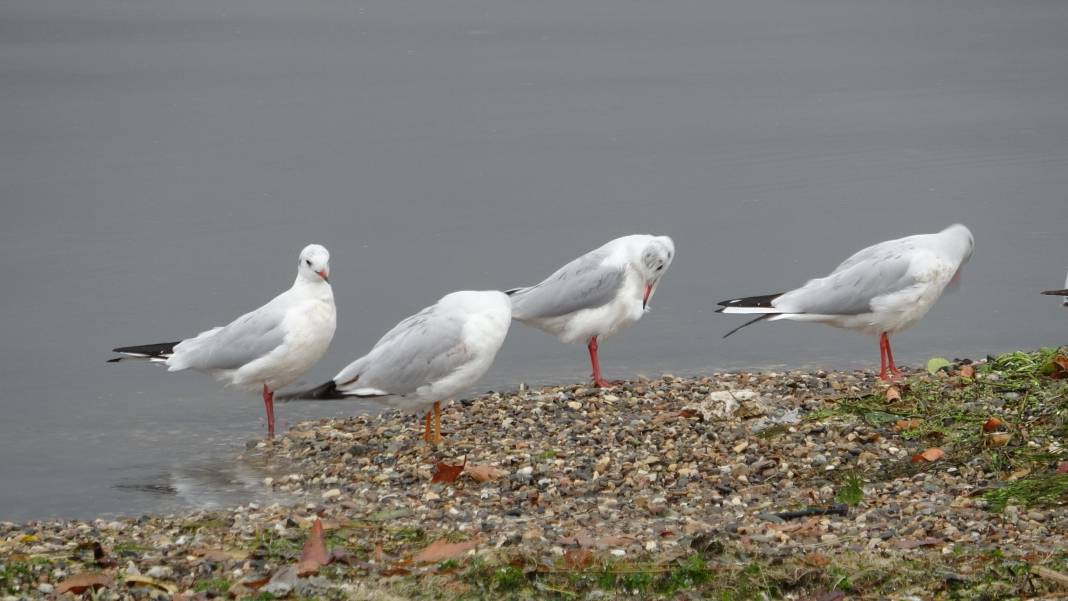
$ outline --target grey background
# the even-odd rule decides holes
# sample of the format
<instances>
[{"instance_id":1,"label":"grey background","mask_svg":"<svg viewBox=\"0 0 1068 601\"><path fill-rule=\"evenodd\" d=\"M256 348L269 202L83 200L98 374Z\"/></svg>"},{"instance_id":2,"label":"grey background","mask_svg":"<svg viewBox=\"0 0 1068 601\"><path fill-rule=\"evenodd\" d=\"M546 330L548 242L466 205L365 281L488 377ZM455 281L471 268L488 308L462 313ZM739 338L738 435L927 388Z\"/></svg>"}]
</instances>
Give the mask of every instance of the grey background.
<instances>
[{"instance_id":1,"label":"grey background","mask_svg":"<svg viewBox=\"0 0 1068 601\"><path fill-rule=\"evenodd\" d=\"M219 387L205 376L106 363L111 346L172 340L230 320L290 285L299 248L314 240L330 247L340 317L333 348L305 381L318 384L368 348L392 324L451 290L532 284L572 257L622 233L667 233L675 238L679 255L644 320L601 346L608 377L765 367L874 367L877 343L858 334L805 324L761 324L721 341L738 320L713 314L714 302L736 295L774 292L824 274L851 252L876 241L964 222L975 232L978 246L959 293L945 297L919 326L894 339L897 359L915 366L933 355L962 356L1064 343L1068 317L1057 301L1036 292L1063 283L1068 223L1068 3L1058 0L743 0L591 1L425 0L300 1L282 0L12 0L0 5L0 203L0 274L5 285L0 300L0 519L128 513L247 500L258 476L232 460L245 441L263 433L262 402ZM517 324L480 390L585 379L589 373L584 351ZM370 409L366 407L289 405L277 410L283 427L301 419Z\"/></svg>"}]
</instances>

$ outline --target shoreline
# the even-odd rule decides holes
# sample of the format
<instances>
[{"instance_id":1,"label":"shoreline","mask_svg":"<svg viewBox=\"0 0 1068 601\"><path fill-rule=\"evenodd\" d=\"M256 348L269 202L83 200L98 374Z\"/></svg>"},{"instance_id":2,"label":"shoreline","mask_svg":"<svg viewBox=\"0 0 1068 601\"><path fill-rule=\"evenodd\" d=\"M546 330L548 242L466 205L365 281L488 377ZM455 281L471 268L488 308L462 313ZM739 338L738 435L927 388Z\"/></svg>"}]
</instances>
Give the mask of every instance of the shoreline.
<instances>
[{"instance_id":1,"label":"shoreline","mask_svg":"<svg viewBox=\"0 0 1068 601\"><path fill-rule=\"evenodd\" d=\"M264 479L263 487L298 499L294 504L242 507L137 518L0 523L0 600L52 597L81 572L100 598L381 598L637 598L722 592L729 598L843 598L936 598L950 594L1068 598L1068 593L1068 512L1068 381L1045 374L1058 352L1051 350L1006 354L989 363L951 363L938 372L909 371L906 382L888 389L869 372L741 372L629 382L605 391L570 385L488 394L448 405L443 413L444 446L429 450L418 438L419 419L395 413L308 422L246 450L239 460L263 462L278 474ZM303 577L296 570L315 518L321 519L329 558ZM431 482L439 471L455 481Z\"/></svg>"}]
</instances>

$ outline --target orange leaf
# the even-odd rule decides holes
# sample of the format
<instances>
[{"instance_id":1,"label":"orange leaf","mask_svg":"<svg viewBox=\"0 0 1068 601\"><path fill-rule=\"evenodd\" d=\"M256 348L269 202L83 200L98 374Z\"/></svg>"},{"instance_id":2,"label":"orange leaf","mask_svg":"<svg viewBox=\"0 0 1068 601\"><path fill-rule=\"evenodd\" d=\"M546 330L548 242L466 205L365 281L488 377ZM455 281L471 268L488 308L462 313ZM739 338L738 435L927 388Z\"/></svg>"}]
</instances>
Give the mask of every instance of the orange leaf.
<instances>
[{"instance_id":1,"label":"orange leaf","mask_svg":"<svg viewBox=\"0 0 1068 601\"><path fill-rule=\"evenodd\" d=\"M918 419L909 419L907 420L899 420L895 423L894 428L894 432L901 432L907 430L915 429L921 425L922 421Z\"/></svg>"},{"instance_id":2,"label":"orange leaf","mask_svg":"<svg viewBox=\"0 0 1068 601\"><path fill-rule=\"evenodd\" d=\"M960 376L966 378L974 378L975 374L975 368L971 365L964 365L960 370Z\"/></svg>"},{"instance_id":3,"label":"orange leaf","mask_svg":"<svg viewBox=\"0 0 1068 601\"><path fill-rule=\"evenodd\" d=\"M886 390L885 397L887 401L897 401L901 400L901 394L899 389L895 386L891 386Z\"/></svg>"},{"instance_id":4,"label":"orange leaf","mask_svg":"<svg viewBox=\"0 0 1068 601\"><path fill-rule=\"evenodd\" d=\"M581 548L577 549L570 549L565 552L563 558L565 566L569 569L582 569L590 566L593 562L593 554L591 550L587 548Z\"/></svg>"},{"instance_id":5,"label":"orange leaf","mask_svg":"<svg viewBox=\"0 0 1068 601\"><path fill-rule=\"evenodd\" d=\"M76 594L80 594L86 590L111 586L115 583L112 576L101 572L83 572L74 575L62 581L55 587L54 591L57 595L69 592Z\"/></svg>"},{"instance_id":6,"label":"orange leaf","mask_svg":"<svg viewBox=\"0 0 1068 601\"><path fill-rule=\"evenodd\" d=\"M463 464L459 465L450 465L443 462L438 462L435 464L431 482L434 483L451 483L455 481L464 470L466 463L466 455Z\"/></svg>"},{"instance_id":7,"label":"orange leaf","mask_svg":"<svg viewBox=\"0 0 1068 601\"><path fill-rule=\"evenodd\" d=\"M489 465L474 465L464 468L467 474L476 481L481 482L495 481L507 475L508 471Z\"/></svg>"},{"instance_id":8,"label":"orange leaf","mask_svg":"<svg viewBox=\"0 0 1068 601\"><path fill-rule=\"evenodd\" d=\"M1051 378L1056 379L1063 379L1068 378L1068 357L1059 354L1053 358L1053 371L1050 375Z\"/></svg>"},{"instance_id":9,"label":"orange leaf","mask_svg":"<svg viewBox=\"0 0 1068 601\"><path fill-rule=\"evenodd\" d=\"M912 457L912 462L917 462L924 461L933 462L942 458L945 454L943 450L936 447L932 447Z\"/></svg>"},{"instance_id":10,"label":"orange leaf","mask_svg":"<svg viewBox=\"0 0 1068 601\"><path fill-rule=\"evenodd\" d=\"M996 417L990 417L983 425L982 430L988 433L996 430L1003 426L1004 422Z\"/></svg>"},{"instance_id":11,"label":"orange leaf","mask_svg":"<svg viewBox=\"0 0 1068 601\"><path fill-rule=\"evenodd\" d=\"M238 584L253 590L257 590L263 587L270 581L271 577L269 575L254 580L242 581Z\"/></svg>"},{"instance_id":12,"label":"orange leaf","mask_svg":"<svg viewBox=\"0 0 1068 601\"><path fill-rule=\"evenodd\" d=\"M477 538L457 543L449 543L443 538L436 540L413 557L413 561L417 563L435 563L460 557L479 544L480 540Z\"/></svg>"},{"instance_id":13,"label":"orange leaf","mask_svg":"<svg viewBox=\"0 0 1068 601\"><path fill-rule=\"evenodd\" d=\"M806 554L803 558L804 562L815 567L822 567L827 565L830 563L830 559L826 555L815 552Z\"/></svg>"}]
</instances>

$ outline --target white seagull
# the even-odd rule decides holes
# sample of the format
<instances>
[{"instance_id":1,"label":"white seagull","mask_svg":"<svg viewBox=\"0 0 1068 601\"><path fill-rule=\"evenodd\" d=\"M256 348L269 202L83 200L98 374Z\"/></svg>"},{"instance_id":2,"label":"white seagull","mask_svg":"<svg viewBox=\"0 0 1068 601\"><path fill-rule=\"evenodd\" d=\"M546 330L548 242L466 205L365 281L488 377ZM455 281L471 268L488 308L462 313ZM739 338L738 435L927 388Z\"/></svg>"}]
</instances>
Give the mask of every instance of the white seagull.
<instances>
[{"instance_id":1,"label":"white seagull","mask_svg":"<svg viewBox=\"0 0 1068 601\"><path fill-rule=\"evenodd\" d=\"M1065 283L1066 289L1058 290L1051 290L1042 292L1042 294L1060 296L1064 296L1063 303L1064 306L1068 306L1068 279L1067 277Z\"/></svg>"},{"instance_id":2,"label":"white seagull","mask_svg":"<svg viewBox=\"0 0 1068 601\"><path fill-rule=\"evenodd\" d=\"M675 252L674 243L669 236L630 235L618 238L569 262L539 284L507 291L512 298L513 318L556 336L565 343L586 342L591 360L593 384L599 388L613 385L602 377L598 357L598 338L604 338L639 320L645 312L660 280L672 262Z\"/></svg>"},{"instance_id":3,"label":"white seagull","mask_svg":"<svg viewBox=\"0 0 1068 601\"><path fill-rule=\"evenodd\" d=\"M313 389L281 396L283 400L318 400L364 398L408 412L425 412L424 440L435 445L442 441L440 430L440 402L470 387L489 369L506 336L512 317L510 299L500 291L457 291L444 296L436 303L405 319L384 335L367 354L352 362L329 381ZM431 406L434 410L435 426L431 433Z\"/></svg>"},{"instance_id":4,"label":"white seagull","mask_svg":"<svg viewBox=\"0 0 1068 601\"><path fill-rule=\"evenodd\" d=\"M878 335L880 340L881 364L880 379L887 380L887 369L895 379L901 375L893 360L889 336L913 325L923 317L950 284L959 282L961 268L971 258L974 247L974 237L965 225L955 224L935 234L915 235L879 243L861 250L844 261L829 276L810 280L802 287L783 293L734 299L720 302L722 313L760 314L758 317L727 333L725 337L746 326L761 320L813 321Z\"/></svg>"},{"instance_id":5,"label":"white seagull","mask_svg":"<svg viewBox=\"0 0 1068 601\"><path fill-rule=\"evenodd\" d=\"M228 325L207 330L194 337L175 342L113 348L117 353L166 365L169 372L191 369L208 373L227 385L250 391L262 391L269 436L274 434L273 392L295 381L325 353L334 335L336 324L336 311L332 289L329 283L329 253L322 245L310 244L301 251L296 279L291 287L261 307L238 318ZM118 362L127 357L117 357L108 362Z\"/></svg>"}]
</instances>

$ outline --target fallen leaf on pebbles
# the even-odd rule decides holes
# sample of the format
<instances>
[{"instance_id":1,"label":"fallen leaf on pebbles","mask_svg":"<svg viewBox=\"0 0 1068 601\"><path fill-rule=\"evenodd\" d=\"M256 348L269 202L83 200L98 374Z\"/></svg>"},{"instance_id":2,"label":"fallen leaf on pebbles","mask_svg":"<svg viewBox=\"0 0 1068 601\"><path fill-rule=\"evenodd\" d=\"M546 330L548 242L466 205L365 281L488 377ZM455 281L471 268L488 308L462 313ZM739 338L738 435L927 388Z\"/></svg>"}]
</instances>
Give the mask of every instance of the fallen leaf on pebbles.
<instances>
[{"instance_id":1,"label":"fallen leaf on pebbles","mask_svg":"<svg viewBox=\"0 0 1068 601\"><path fill-rule=\"evenodd\" d=\"M497 480L507 475L508 471L489 465L472 465L466 467L465 471L470 477L479 482L488 482Z\"/></svg>"},{"instance_id":2,"label":"fallen leaf on pebbles","mask_svg":"<svg viewBox=\"0 0 1068 601\"><path fill-rule=\"evenodd\" d=\"M885 397L888 402L901 401L901 394L899 388L896 386L891 386L886 390Z\"/></svg>"},{"instance_id":3,"label":"fallen leaf on pebbles","mask_svg":"<svg viewBox=\"0 0 1068 601\"><path fill-rule=\"evenodd\" d=\"M900 432L917 428L922 424L922 421L918 419L910 419L906 420L899 420L895 423L894 428L894 432Z\"/></svg>"},{"instance_id":4,"label":"fallen leaf on pebbles","mask_svg":"<svg viewBox=\"0 0 1068 601\"><path fill-rule=\"evenodd\" d=\"M461 465L450 465L440 461L435 464L431 482L434 483L451 483L455 481L464 470L466 463L466 457Z\"/></svg>"},{"instance_id":5,"label":"fallen leaf on pebbles","mask_svg":"<svg viewBox=\"0 0 1068 601\"><path fill-rule=\"evenodd\" d=\"M1004 422L996 417L990 417L984 422L983 427L983 431L988 433L996 430L1004 426Z\"/></svg>"},{"instance_id":6,"label":"fallen leaf on pebbles","mask_svg":"<svg viewBox=\"0 0 1068 601\"><path fill-rule=\"evenodd\" d=\"M944 457L945 453L942 449L935 447L927 449L920 453L915 455L911 458L912 462L918 462L922 461L933 462L938 460Z\"/></svg>"},{"instance_id":7,"label":"fallen leaf on pebbles","mask_svg":"<svg viewBox=\"0 0 1068 601\"><path fill-rule=\"evenodd\" d=\"M179 589L173 584L164 582L139 574L129 574L123 577L123 583L129 586L145 586L155 588L166 592L173 595Z\"/></svg>"},{"instance_id":8,"label":"fallen leaf on pebbles","mask_svg":"<svg viewBox=\"0 0 1068 601\"><path fill-rule=\"evenodd\" d=\"M444 537L435 541L414 556L412 561L416 563L435 563L451 559L455 559L460 557L479 544L480 540L477 538L457 543L448 543Z\"/></svg>"},{"instance_id":9,"label":"fallen leaf on pebbles","mask_svg":"<svg viewBox=\"0 0 1068 601\"><path fill-rule=\"evenodd\" d=\"M108 587L114 585L114 579L111 575L100 572L83 572L65 579L56 586L54 591L57 595L69 592L76 594L80 594L88 590L103 587Z\"/></svg>"},{"instance_id":10,"label":"fallen leaf on pebbles","mask_svg":"<svg viewBox=\"0 0 1068 601\"><path fill-rule=\"evenodd\" d=\"M317 573L320 567L329 563L329 558L323 537L323 526L321 520L317 518L312 527L303 549L297 568L298 576L308 576Z\"/></svg>"}]
</instances>

